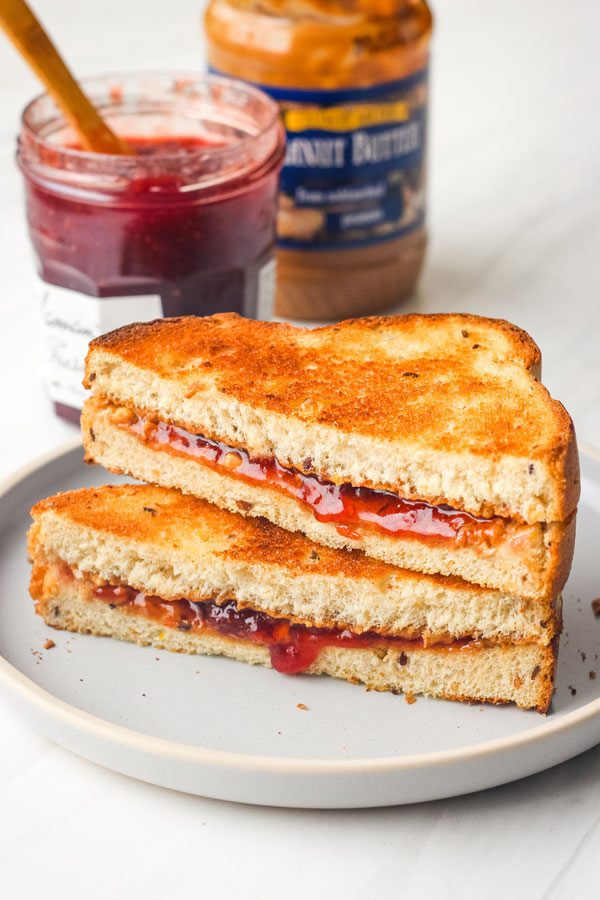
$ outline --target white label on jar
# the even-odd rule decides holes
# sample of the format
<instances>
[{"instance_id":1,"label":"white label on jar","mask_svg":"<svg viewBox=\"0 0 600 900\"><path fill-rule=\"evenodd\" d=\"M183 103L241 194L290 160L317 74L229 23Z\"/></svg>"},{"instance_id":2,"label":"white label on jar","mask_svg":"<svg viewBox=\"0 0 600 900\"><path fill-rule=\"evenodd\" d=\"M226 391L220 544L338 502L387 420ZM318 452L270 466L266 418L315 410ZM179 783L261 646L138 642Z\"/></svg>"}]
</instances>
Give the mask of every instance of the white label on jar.
<instances>
[{"instance_id":1,"label":"white label on jar","mask_svg":"<svg viewBox=\"0 0 600 900\"><path fill-rule=\"evenodd\" d=\"M258 271L257 286L257 302L256 319L268 321L272 319L274 312L275 289L276 283L276 259L274 258L263 265Z\"/></svg>"},{"instance_id":2,"label":"white label on jar","mask_svg":"<svg viewBox=\"0 0 600 900\"><path fill-rule=\"evenodd\" d=\"M53 285L36 278L35 293L39 304L44 358L43 363L43 375L48 392L53 401L79 409L87 394L82 385L85 358L89 342L100 335L130 323L161 318L163 314L161 298L157 295L146 295L98 298Z\"/></svg>"}]
</instances>

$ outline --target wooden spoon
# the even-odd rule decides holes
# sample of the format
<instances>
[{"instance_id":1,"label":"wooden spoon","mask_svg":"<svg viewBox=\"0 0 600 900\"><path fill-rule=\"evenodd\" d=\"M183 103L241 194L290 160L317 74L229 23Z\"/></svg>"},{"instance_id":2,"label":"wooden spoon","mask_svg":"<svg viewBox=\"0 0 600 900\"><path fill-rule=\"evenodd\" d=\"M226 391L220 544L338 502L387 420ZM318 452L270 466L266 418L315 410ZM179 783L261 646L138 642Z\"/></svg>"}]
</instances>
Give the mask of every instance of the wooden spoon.
<instances>
[{"instance_id":1,"label":"wooden spoon","mask_svg":"<svg viewBox=\"0 0 600 900\"><path fill-rule=\"evenodd\" d=\"M112 131L82 91L39 21L24 0L0 0L0 24L16 47L42 82L76 132L85 150L108 154L133 155L133 149Z\"/></svg>"}]
</instances>

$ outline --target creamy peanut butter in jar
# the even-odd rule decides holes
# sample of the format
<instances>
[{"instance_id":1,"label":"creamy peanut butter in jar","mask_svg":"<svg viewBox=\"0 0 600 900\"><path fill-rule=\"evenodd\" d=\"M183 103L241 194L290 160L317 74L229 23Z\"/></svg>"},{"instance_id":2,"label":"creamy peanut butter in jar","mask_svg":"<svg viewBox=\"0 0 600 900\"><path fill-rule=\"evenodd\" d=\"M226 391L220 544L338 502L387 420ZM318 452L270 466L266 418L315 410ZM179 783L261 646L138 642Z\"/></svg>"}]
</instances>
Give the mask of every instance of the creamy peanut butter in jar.
<instances>
[{"instance_id":1,"label":"creamy peanut butter in jar","mask_svg":"<svg viewBox=\"0 0 600 900\"><path fill-rule=\"evenodd\" d=\"M279 192L276 312L280 316L310 320L328 319L373 313L398 303L412 292L423 264L426 246L425 205L428 62L432 17L425 0L211 0L206 16L210 68L259 85L279 103L288 141Z\"/></svg>"}]
</instances>

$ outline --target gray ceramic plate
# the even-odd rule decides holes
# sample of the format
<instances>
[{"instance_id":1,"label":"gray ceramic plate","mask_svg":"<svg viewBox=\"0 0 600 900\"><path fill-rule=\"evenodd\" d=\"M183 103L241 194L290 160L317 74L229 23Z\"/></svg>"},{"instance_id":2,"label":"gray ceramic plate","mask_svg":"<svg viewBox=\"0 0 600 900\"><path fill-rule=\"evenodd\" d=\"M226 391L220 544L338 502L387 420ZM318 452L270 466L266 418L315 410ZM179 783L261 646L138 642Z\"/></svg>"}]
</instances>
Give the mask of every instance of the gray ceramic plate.
<instances>
[{"instance_id":1,"label":"gray ceramic plate","mask_svg":"<svg viewBox=\"0 0 600 900\"><path fill-rule=\"evenodd\" d=\"M0 488L0 683L8 699L44 734L84 757L137 778L195 794L259 804L307 807L352 807L390 805L441 798L497 785L543 770L581 752L600 741L600 619L594 619L590 601L600 594L600 456L592 451L582 455L583 487L574 568L565 593L565 632L561 645L556 695L547 718L510 707L473 706L420 698L411 706L400 696L373 692L325 677L286 676L221 658L190 657L89 636L73 635L48 629L34 611L27 589L29 572L24 543L32 503L58 491L115 481L102 470L83 466L81 447L71 445L33 464ZM57 643L51 651L42 648L49 636Z\"/></svg>"}]
</instances>

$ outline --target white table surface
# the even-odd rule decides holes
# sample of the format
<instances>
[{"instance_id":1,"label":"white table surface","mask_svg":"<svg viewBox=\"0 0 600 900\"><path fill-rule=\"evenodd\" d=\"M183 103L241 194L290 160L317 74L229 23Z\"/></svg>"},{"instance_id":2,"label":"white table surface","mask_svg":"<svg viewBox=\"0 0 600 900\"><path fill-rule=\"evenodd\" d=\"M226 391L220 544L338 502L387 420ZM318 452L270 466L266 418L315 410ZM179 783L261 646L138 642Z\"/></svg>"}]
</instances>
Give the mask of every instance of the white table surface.
<instances>
[{"instance_id":1,"label":"white table surface","mask_svg":"<svg viewBox=\"0 0 600 900\"><path fill-rule=\"evenodd\" d=\"M321 897L363 900L384 893L394 897L583 900L600 896L597 858L600 851L600 748L528 780L479 794L422 805L370 811L298 811L248 807L180 795L120 776L77 758L33 732L0 703L0 895L7 898L191 898L273 900ZM600 446L600 300L600 4L593 0L438 0L434 50L431 167L431 246L426 274L410 309L472 312L511 319L529 330L543 349L545 383L573 414L580 439ZM39 86L0 35L0 248L3 280L0 355L4 438L0 445L0 477L73 435L73 429L53 417L38 377L38 357L29 287L30 259L25 229L20 177L13 164L14 140L20 110ZM202 0L106 0L100 5L68 0L37 0L36 7L80 76L140 68L198 69L204 64L199 22Z\"/></svg>"}]
</instances>

